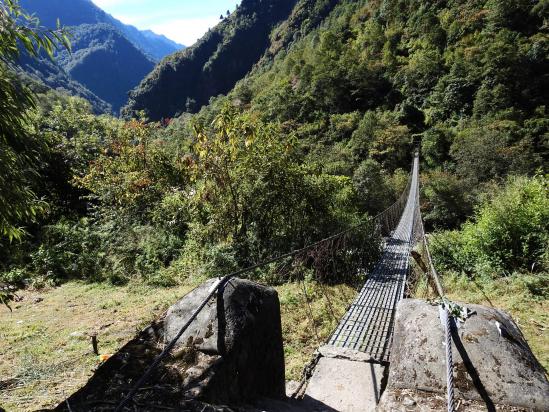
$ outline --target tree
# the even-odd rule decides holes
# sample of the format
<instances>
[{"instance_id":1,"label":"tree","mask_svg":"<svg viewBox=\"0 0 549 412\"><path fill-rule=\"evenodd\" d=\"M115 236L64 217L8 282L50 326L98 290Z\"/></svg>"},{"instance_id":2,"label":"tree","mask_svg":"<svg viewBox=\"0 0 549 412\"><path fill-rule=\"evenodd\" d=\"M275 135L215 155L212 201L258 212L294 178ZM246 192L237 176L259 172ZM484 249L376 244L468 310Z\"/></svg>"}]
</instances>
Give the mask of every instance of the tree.
<instances>
[{"instance_id":1,"label":"tree","mask_svg":"<svg viewBox=\"0 0 549 412\"><path fill-rule=\"evenodd\" d=\"M263 123L250 113L241 114L232 106L226 104L215 119L211 128L196 123L195 159L193 166L197 190L195 196L197 209L202 211L206 224L201 232L209 234L211 243L230 245L236 252L237 261L242 265L261 260L275 252L282 253L307 243L313 239L325 236L324 231L333 231L330 204L340 192L337 182L329 181L321 176L309 176L301 165L295 147L296 141L290 136L286 135L275 125Z\"/></svg>"},{"instance_id":2,"label":"tree","mask_svg":"<svg viewBox=\"0 0 549 412\"><path fill-rule=\"evenodd\" d=\"M371 159L367 159L360 164L353 175L353 183L358 193L358 196L364 209L373 215L377 214L387 207L392 202L391 193L391 189L388 187L387 182L380 164Z\"/></svg>"},{"instance_id":3,"label":"tree","mask_svg":"<svg viewBox=\"0 0 549 412\"><path fill-rule=\"evenodd\" d=\"M30 137L26 130L29 110L35 108L35 101L32 93L19 79L15 74L13 65L20 54L21 47L32 56L36 57L43 49L50 57L59 43L69 49L69 41L63 29L47 30L40 27L38 20L24 13L15 0L5 0L0 5L0 188L0 238L5 237L11 240L20 238L24 233L21 225L34 219L46 206L37 199L30 187L30 177L36 173L36 154L42 143Z\"/></svg>"}]
</instances>

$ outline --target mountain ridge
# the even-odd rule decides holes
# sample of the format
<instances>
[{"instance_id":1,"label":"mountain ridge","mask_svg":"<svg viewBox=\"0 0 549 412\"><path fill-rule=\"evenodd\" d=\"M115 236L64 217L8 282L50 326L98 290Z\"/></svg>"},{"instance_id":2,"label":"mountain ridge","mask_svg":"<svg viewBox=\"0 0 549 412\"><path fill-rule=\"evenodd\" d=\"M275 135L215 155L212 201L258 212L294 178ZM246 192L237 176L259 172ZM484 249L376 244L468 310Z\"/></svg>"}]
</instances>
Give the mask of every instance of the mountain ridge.
<instances>
[{"instance_id":1,"label":"mountain ridge","mask_svg":"<svg viewBox=\"0 0 549 412\"><path fill-rule=\"evenodd\" d=\"M258 2L250 0L243 0L236 10L207 32L197 43L186 49L166 57L155 68L131 93L127 106L123 110L124 114L130 116L143 109L152 121L167 117L173 117L185 111L194 112L207 103L211 97L229 92L239 80L243 78L262 57L271 44L271 33L276 26L287 19L298 2L304 0L273 0Z\"/></svg>"},{"instance_id":2,"label":"mountain ridge","mask_svg":"<svg viewBox=\"0 0 549 412\"><path fill-rule=\"evenodd\" d=\"M128 92L136 86L153 68L157 60L177 49L179 45L163 36L157 35L149 30L143 32L132 26L124 24L98 7L90 0L21 0L21 6L29 13L35 15L45 28L56 28L58 21L71 34L72 52L61 49L56 52L54 62L44 55L38 60L22 58L19 66L34 78L55 89L62 89L89 100L96 113L112 112L117 113L128 100Z\"/></svg>"},{"instance_id":3,"label":"mountain ridge","mask_svg":"<svg viewBox=\"0 0 549 412\"><path fill-rule=\"evenodd\" d=\"M90 24L105 23L110 24L116 28L138 48L154 60L158 61L167 55L172 53L185 46L179 44L163 35L157 34L150 30L140 30L132 25L125 24L100 8L90 0L48 0L47 2L43 0L21 0L20 3L23 9L36 14L40 19L41 24L46 27L51 28L56 27L58 18L63 26L77 26L83 24ZM56 15L52 14L53 9Z\"/></svg>"}]
</instances>

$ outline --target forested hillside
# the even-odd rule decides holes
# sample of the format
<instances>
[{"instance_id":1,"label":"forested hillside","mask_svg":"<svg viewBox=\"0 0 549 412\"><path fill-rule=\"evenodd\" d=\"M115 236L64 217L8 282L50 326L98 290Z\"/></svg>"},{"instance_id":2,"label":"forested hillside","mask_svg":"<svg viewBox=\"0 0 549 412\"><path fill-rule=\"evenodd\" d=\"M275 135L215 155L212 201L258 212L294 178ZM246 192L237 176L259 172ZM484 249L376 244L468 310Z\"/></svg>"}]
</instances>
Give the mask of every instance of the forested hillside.
<instances>
[{"instance_id":1,"label":"forested hillside","mask_svg":"<svg viewBox=\"0 0 549 412\"><path fill-rule=\"evenodd\" d=\"M84 24L71 28L73 52L64 51L57 54L57 60L72 78L94 92L97 96L111 104L116 113L126 103L129 91L153 69L154 65L152 61L143 57L142 53L133 46L130 42L111 26L106 24L100 24L90 25Z\"/></svg>"},{"instance_id":2,"label":"forested hillside","mask_svg":"<svg viewBox=\"0 0 549 412\"><path fill-rule=\"evenodd\" d=\"M195 112L208 102L210 97L229 92L238 80L245 76L266 51L270 44L269 36L276 25L290 16L296 0L273 0L263 1L243 0L234 13L228 16L194 45L186 50L173 54L160 63L155 69L131 94L126 111L129 116L143 109L149 118L156 120L167 117L172 117L183 112ZM301 0L300 4L315 3L307 0ZM323 9L334 3L327 1Z\"/></svg>"},{"instance_id":3,"label":"forested hillside","mask_svg":"<svg viewBox=\"0 0 549 412\"><path fill-rule=\"evenodd\" d=\"M17 251L25 251L23 261L5 244L4 270L24 277L38 275L55 281L69 277L125 279L134 276L157 276L177 261L175 273L185 273L196 265L209 273L238 267L326 235L383 209L403 190L413 147L420 144L423 162L422 196L427 224L430 229L456 229L474 215L473 211L504 186L509 175L542 177L547 165L548 130L547 101L548 46L543 3L470 2L464 3L393 1L329 3L303 0L290 14L292 3L260 2L254 20L246 20L255 4L244 2L234 14L182 56L167 60L154 72L163 83L184 97L177 79L181 70L165 72L166 65L182 63L187 68L202 54L213 80L230 87L229 79L245 66L219 74L218 63L240 60L236 40L263 21L267 26L289 12L290 17L271 32L272 45L259 64L225 96L217 97L197 114L155 124L93 117L82 102L50 93L42 94L41 109L29 111L27 123L33 138L47 142L50 148L40 153L39 169L29 182L37 198L49 205L48 213L38 216ZM529 259L514 246L508 253L523 263L511 269L544 268L547 224L542 222ZM170 99L150 96L151 108ZM148 115L162 117L171 113L159 111ZM206 52L208 47L217 50L213 58ZM233 32L220 47L218 40Z\"/></svg>"},{"instance_id":4,"label":"forested hillside","mask_svg":"<svg viewBox=\"0 0 549 412\"><path fill-rule=\"evenodd\" d=\"M258 69L238 84L227 100L239 101L241 107L259 114L264 121L287 124L301 141L309 142L308 156L329 172L348 175L367 169L392 173L398 167L407 166L411 141L421 143L426 166L431 170L425 179L424 186L429 223L437 227L455 227L472 212L477 192L488 182L513 174L532 173L546 165L548 152L547 129L548 47L546 10L541 2L459 2L375 1L340 4L321 26L276 57L267 69Z\"/></svg>"},{"instance_id":5,"label":"forested hillside","mask_svg":"<svg viewBox=\"0 0 549 412\"><path fill-rule=\"evenodd\" d=\"M26 84L32 84L31 87L41 89L53 89L63 93L81 97L87 100L95 113L112 113L112 105L100 98L83 85L71 77L59 63L55 60L50 59L43 55L38 58L34 57L23 51L17 61L17 66L19 74Z\"/></svg>"}]
</instances>

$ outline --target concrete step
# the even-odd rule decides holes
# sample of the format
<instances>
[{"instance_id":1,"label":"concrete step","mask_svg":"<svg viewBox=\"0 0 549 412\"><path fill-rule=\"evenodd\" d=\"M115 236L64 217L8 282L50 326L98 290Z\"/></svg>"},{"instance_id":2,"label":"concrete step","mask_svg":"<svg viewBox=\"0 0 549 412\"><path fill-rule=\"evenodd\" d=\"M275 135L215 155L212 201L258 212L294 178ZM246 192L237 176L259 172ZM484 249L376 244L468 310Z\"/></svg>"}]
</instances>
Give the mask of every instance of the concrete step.
<instances>
[{"instance_id":1,"label":"concrete step","mask_svg":"<svg viewBox=\"0 0 549 412\"><path fill-rule=\"evenodd\" d=\"M374 411L379 400L380 396L381 383L384 372L384 366L368 362L337 358L321 357L308 384L302 403L306 410L318 412L338 411L343 412L361 412Z\"/></svg>"},{"instance_id":2,"label":"concrete step","mask_svg":"<svg viewBox=\"0 0 549 412\"><path fill-rule=\"evenodd\" d=\"M253 408L243 410L247 412L365 412L374 411L379 401L386 367L372 362L371 356L365 353L346 348L325 345L319 348L318 352L321 356L307 385L303 399L297 400L293 399L279 400L263 399L256 403ZM288 396L296 390L298 382L287 382L287 390Z\"/></svg>"}]
</instances>

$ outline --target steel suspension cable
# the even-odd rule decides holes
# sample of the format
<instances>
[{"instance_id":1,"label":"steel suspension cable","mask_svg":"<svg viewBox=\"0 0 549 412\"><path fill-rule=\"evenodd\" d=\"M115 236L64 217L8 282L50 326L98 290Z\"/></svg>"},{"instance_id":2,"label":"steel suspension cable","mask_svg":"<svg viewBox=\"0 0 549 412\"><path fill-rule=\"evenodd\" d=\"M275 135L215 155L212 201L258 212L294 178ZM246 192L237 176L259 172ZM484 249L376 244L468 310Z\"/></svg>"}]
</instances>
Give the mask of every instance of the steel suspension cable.
<instances>
[{"instance_id":1,"label":"steel suspension cable","mask_svg":"<svg viewBox=\"0 0 549 412\"><path fill-rule=\"evenodd\" d=\"M446 365L447 409L448 412L455 412L455 399L452 346L452 328L454 325L453 317L449 311L449 302L446 297L443 289L429 249L429 242L424 229L424 224L421 212L418 206L417 223L419 226L419 232L427 258L429 271L432 279L434 282L437 293L441 299L440 307L441 322L444 328L445 348Z\"/></svg>"},{"instance_id":2,"label":"steel suspension cable","mask_svg":"<svg viewBox=\"0 0 549 412\"><path fill-rule=\"evenodd\" d=\"M181 337L214 295L225 286L228 281L233 278L287 258L293 257L299 254L312 249L324 243L329 242L352 231L363 226L369 221L373 221L379 224L382 218L394 214L395 209L401 207L402 199L407 197L405 195L410 189L410 183L408 183L406 190L396 202L372 218L354 225L347 229L321 240L301 248L276 257L271 258L246 268L241 269L224 276L217 281L212 287L208 295L202 302L193 312L188 320L180 329L177 334L167 345L149 366L144 373L139 379L131 388L127 395L123 398L117 406L114 412L121 412L125 406L135 395L139 389L151 375L155 369L170 352ZM386 230L390 230L389 226Z\"/></svg>"}]
</instances>

